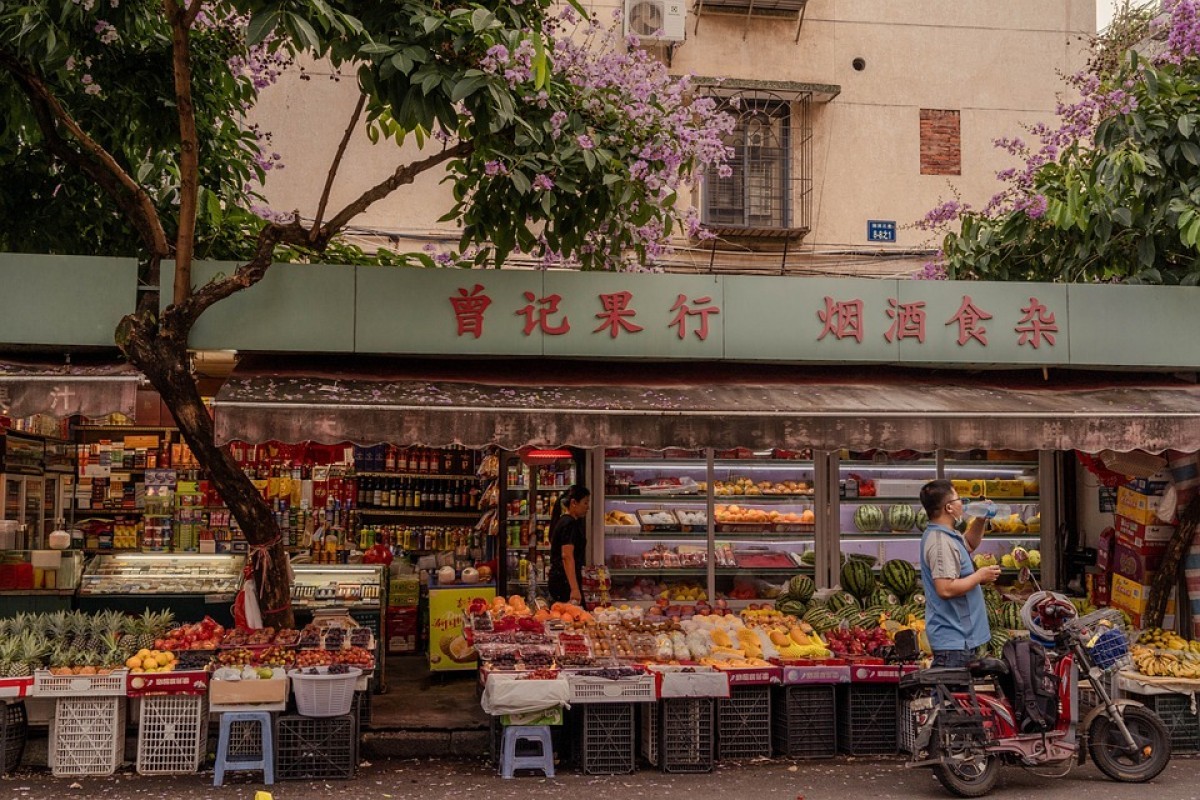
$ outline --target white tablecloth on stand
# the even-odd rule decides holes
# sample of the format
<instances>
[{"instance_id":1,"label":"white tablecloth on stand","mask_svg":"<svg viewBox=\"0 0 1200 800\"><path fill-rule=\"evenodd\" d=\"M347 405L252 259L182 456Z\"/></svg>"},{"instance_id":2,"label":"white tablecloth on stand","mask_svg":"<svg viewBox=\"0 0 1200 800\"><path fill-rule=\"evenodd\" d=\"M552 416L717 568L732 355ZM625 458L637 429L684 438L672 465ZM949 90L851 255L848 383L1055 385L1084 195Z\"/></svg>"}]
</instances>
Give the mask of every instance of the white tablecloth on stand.
<instances>
[{"instance_id":1,"label":"white tablecloth on stand","mask_svg":"<svg viewBox=\"0 0 1200 800\"><path fill-rule=\"evenodd\" d=\"M571 694L570 687L566 679L561 677L548 680L520 680L504 676L490 675L486 683L481 700L482 709L490 715L497 716L507 714L526 714L560 706L569 708Z\"/></svg>"}]
</instances>

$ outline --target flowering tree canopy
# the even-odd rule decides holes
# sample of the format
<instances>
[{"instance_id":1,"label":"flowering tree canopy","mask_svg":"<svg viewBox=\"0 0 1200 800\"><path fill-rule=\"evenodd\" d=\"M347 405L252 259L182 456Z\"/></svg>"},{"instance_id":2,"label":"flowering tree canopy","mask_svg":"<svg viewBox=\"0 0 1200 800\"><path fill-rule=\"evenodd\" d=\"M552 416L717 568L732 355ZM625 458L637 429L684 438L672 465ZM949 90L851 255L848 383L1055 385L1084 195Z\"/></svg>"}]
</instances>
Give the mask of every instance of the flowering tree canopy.
<instances>
[{"instance_id":1,"label":"flowering tree canopy","mask_svg":"<svg viewBox=\"0 0 1200 800\"><path fill-rule=\"evenodd\" d=\"M946 276L995 280L1110 281L1196 285L1200 280L1200 8L1198 0L1165 0L1163 16L1155 20L1136 8L1112 29L1116 32L1140 31L1151 34L1139 43L1152 51L1148 56L1123 47L1116 58L1112 42L1093 59L1089 68L1068 80L1079 99L1059 104L1057 125L1038 124L1027 129L1032 141L1009 137L996 144L1019 159L1022 165L998 173L1005 187L981 210L951 200L932 210L919 225L931 230L953 226L943 241L940 262L927 266L922 277Z\"/></svg>"},{"instance_id":2,"label":"flowering tree canopy","mask_svg":"<svg viewBox=\"0 0 1200 800\"><path fill-rule=\"evenodd\" d=\"M204 309L260 281L275 261L287 257L326 258L356 216L429 170L444 170L453 186L454 203L445 219L461 222L460 254L478 265L500 265L516 250L540 257L545 263L607 268L650 263L664 252L678 223L696 224L675 205L680 186L701 170L722 167L727 152L721 141L733 123L707 100L690 98L687 81L670 78L661 63L605 34L575 1L558 13L552 0L446 0L440 3L359 0L0 0L0 249L138 255L146 284L158 285L160 263L174 260L172 300L160 313L150 294L116 331L116 343L159 392L251 542L251 558L269 578L260 588L269 625L287 621L289 603L285 558L272 512L227 452L214 446L212 424L187 367L188 333ZM289 60L299 56L322 59L355 76L361 95L330 165L291 164L288 169L311 169L317 211L312 219L267 212L256 194L269 171L282 166L269 149L268 134L245 125L246 112ZM338 210L327 205L348 140L363 125L374 140L416 141L422 151ZM191 265L195 256L238 258L239 268L202 286L192 286ZM428 253L393 258L433 266Z\"/></svg>"}]
</instances>

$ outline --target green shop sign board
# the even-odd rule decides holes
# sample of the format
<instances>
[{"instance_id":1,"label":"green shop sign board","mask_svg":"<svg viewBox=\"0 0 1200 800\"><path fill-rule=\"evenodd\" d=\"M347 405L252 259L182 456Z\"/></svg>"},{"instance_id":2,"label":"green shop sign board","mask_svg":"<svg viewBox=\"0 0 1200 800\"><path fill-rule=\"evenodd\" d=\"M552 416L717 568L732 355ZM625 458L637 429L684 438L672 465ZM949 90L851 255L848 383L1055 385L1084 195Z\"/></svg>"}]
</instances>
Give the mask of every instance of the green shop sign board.
<instances>
[{"instance_id":1,"label":"green shop sign board","mask_svg":"<svg viewBox=\"0 0 1200 800\"><path fill-rule=\"evenodd\" d=\"M191 342L198 349L454 356L535 356L628 359L686 359L863 364L1200 368L1200 327L1194 323L1200 288L708 275L599 273L527 270L462 270L279 264L259 284L216 305L199 318ZM0 254L0 342L27 345L108 345L119 318L134 308L137 290L135 261L123 259ZM236 264L203 262L194 266L196 284L233 272ZM170 264L163 268L162 286L171 287Z\"/></svg>"}]
</instances>

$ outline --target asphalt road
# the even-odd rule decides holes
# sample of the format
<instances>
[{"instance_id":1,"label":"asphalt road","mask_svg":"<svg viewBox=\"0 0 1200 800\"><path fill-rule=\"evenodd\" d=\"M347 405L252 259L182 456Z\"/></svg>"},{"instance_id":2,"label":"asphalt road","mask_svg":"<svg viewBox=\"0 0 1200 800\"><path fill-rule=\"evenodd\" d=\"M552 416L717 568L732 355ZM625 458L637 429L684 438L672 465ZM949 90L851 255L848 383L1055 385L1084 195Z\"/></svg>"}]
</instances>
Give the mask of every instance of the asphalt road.
<instances>
[{"instance_id":1,"label":"asphalt road","mask_svg":"<svg viewBox=\"0 0 1200 800\"><path fill-rule=\"evenodd\" d=\"M520 800L586 798L602 793L606 799L671 798L690 800L870 800L949 797L926 770L908 770L894 759L841 758L829 761L774 761L721 767L709 775L668 775L646 769L626 776L587 776L565 769L554 780L535 775L502 780L483 762L413 760L364 763L355 781L291 782L262 787L254 773L237 775L221 789L211 787L212 770L196 775L173 777L143 777L126 771L110 778L57 779L44 772L23 772L0 780L0 800L69 800L73 798L162 800L201 800L205 798L242 798L254 800L255 790L270 790L275 800L339 799L404 800L459 800L478 796L491 800ZM1013 800L1035 797L1050 800L1200 800L1200 758L1177 758L1159 779L1148 785L1111 783L1090 765L1054 780L1016 768L1007 768L991 798Z\"/></svg>"}]
</instances>

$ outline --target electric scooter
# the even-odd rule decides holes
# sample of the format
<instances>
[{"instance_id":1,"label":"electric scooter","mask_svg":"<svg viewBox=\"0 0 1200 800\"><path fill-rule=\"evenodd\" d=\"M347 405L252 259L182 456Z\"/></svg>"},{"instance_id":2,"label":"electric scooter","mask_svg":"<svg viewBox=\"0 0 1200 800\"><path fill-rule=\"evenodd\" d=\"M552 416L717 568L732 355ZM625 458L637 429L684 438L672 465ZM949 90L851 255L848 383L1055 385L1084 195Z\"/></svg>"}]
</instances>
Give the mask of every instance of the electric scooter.
<instances>
[{"instance_id":1,"label":"electric scooter","mask_svg":"<svg viewBox=\"0 0 1200 800\"><path fill-rule=\"evenodd\" d=\"M1040 592L1029 599L1024 610L1039 615L1042 627L1054 634L1052 661L1060 712L1054 728L1041 732L1022 732L1011 698L1004 692L1011 684L1008 665L1000 659L984 658L964 668L930 668L903 677L900 690L913 698L908 706L914 715L915 739L908 767L929 767L946 790L961 797L980 797L994 788L1002 765L1062 768L1062 776L1089 756L1109 779L1125 782L1150 782L1166 768L1171 756L1170 736L1160 717L1142 704L1131 700L1113 700L1105 675L1130 664L1129 643L1122 615L1114 609L1102 609L1079 618L1064 596ZM1079 678L1090 684L1098 702L1081 718ZM977 683L991 684L992 691L976 692Z\"/></svg>"}]
</instances>

